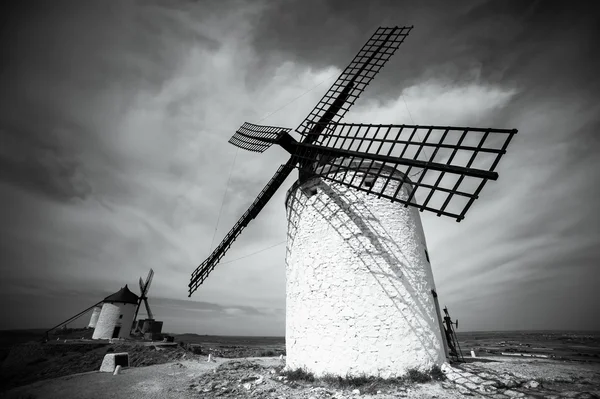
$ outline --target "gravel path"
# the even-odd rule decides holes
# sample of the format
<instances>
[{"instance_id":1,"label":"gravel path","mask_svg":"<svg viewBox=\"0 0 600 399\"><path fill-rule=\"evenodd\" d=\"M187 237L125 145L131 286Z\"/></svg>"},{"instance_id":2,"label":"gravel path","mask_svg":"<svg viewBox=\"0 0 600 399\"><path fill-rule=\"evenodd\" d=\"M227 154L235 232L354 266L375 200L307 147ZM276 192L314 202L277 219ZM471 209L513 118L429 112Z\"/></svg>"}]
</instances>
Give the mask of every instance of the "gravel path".
<instances>
[{"instance_id":1,"label":"gravel path","mask_svg":"<svg viewBox=\"0 0 600 399\"><path fill-rule=\"evenodd\" d=\"M188 391L185 382L212 370L228 359L219 359L214 362L185 361L135 368L122 369L121 374L115 376L110 373L91 372L42 381L23 387L16 388L8 392L6 398L27 398L29 394L32 399L71 399L114 398L146 399L173 398L189 398L194 397L193 392Z\"/></svg>"}]
</instances>

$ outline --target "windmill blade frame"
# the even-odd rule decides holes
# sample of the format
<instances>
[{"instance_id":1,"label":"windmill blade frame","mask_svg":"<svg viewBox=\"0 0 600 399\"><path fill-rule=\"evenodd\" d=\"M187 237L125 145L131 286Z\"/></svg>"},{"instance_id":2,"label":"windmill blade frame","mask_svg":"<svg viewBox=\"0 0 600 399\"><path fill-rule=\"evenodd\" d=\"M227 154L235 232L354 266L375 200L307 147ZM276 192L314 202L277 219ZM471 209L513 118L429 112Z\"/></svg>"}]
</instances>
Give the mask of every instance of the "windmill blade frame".
<instances>
[{"instance_id":1,"label":"windmill blade frame","mask_svg":"<svg viewBox=\"0 0 600 399\"><path fill-rule=\"evenodd\" d=\"M314 108L298 127L296 131L308 142L319 140L320 131L314 130L321 127L326 129L327 125L318 123L326 121L339 122L345 115L366 88L408 36L413 26L407 27L380 27L367 41Z\"/></svg>"},{"instance_id":2,"label":"windmill blade frame","mask_svg":"<svg viewBox=\"0 0 600 399\"><path fill-rule=\"evenodd\" d=\"M139 279L139 285L141 296L142 298L145 294L145 285L141 277Z\"/></svg>"},{"instance_id":3,"label":"windmill blade frame","mask_svg":"<svg viewBox=\"0 0 600 399\"><path fill-rule=\"evenodd\" d=\"M330 122L341 119L354 103L361 93L394 53L411 30L412 26L408 28L379 28L371 37L304 121L296 130L303 136L303 142L310 143L317 141L321 132ZM188 298L201 285L250 221L256 216L295 167L299 158L292 156L287 163L281 166L260 193L253 203L204 262L197 267L192 274L188 288ZM288 151L293 152L292 144L296 141L288 134L290 129L244 123L229 140L230 143L249 151L262 152L275 143L281 144ZM301 171L305 171L306 163L299 166Z\"/></svg>"},{"instance_id":4,"label":"windmill blade frame","mask_svg":"<svg viewBox=\"0 0 600 399\"><path fill-rule=\"evenodd\" d=\"M305 175L300 181L316 176L359 190L424 210L435 212L439 216L449 216L461 221L487 181L497 179L498 175L494 170L517 129L503 129L439 126L330 123L327 131L323 135L323 145L298 142L283 130L273 137L255 136L253 140L279 144L291 154ZM400 189L406 185L410 186L408 198L399 197ZM374 181L383 178L384 185L375 185ZM425 138L421 141L419 132L425 133ZM426 148L433 149L428 155ZM416 180L410 178L419 175Z\"/></svg>"},{"instance_id":5,"label":"windmill blade frame","mask_svg":"<svg viewBox=\"0 0 600 399\"><path fill-rule=\"evenodd\" d=\"M148 320L149 319L153 320L154 319L153 314L151 310L148 302L148 298L144 298L143 300L146 310L148 316Z\"/></svg>"},{"instance_id":6,"label":"windmill blade frame","mask_svg":"<svg viewBox=\"0 0 600 399\"><path fill-rule=\"evenodd\" d=\"M289 128L253 124L246 121L233 135L228 142L240 148L250 151L262 153L272 145L278 142L282 135L289 132L293 129Z\"/></svg>"},{"instance_id":7,"label":"windmill blade frame","mask_svg":"<svg viewBox=\"0 0 600 399\"><path fill-rule=\"evenodd\" d=\"M294 168L298 167L301 183L312 177L322 177L374 195L430 211L461 221L487 181L497 179L498 175L494 170L516 130L470 128L442 126L345 124L339 122L403 42L413 27L379 27L295 131L301 136L300 142L291 137L289 128L244 123L228 141L241 149L262 153L276 143L290 153L290 159L279 168L248 209L206 259L193 272L190 279L188 296L192 295L205 280L248 224L254 219L283 183ZM466 199L461 210L452 212L446 209L457 199ZM398 199L398 193L407 183L412 186L406 199ZM443 203L431 205L435 194L446 193ZM477 158L477 154L487 154L491 164L486 167ZM491 135L504 138L489 140L499 146L484 145ZM475 132L482 135L480 141L469 144ZM458 135L457 142L445 142L446 136ZM383 185L375 187L374 181L382 177L386 179ZM453 160L462 158L466 164L461 166ZM418 133L425 129L425 139L421 140ZM392 180L394 193L386 191ZM456 179L448 187L448 175ZM349 173L354 173L348 183L347 178ZM382 137L378 134L382 129L386 132ZM433 149L430 157L426 148ZM415 182L410 178L419 174ZM423 153L425 160L418 159ZM425 191L426 198L419 194ZM397 167L405 168L401 172ZM426 180L433 176L433 181Z\"/></svg>"},{"instance_id":8,"label":"windmill blade frame","mask_svg":"<svg viewBox=\"0 0 600 399\"><path fill-rule=\"evenodd\" d=\"M274 175L265 186L251 205L216 248L212 252L193 272L188 287L188 298L192 295L205 280L225 254L228 249L246 227L258 214L273 196L289 175L295 168L295 160L292 156L286 164L280 166Z\"/></svg>"},{"instance_id":9,"label":"windmill blade frame","mask_svg":"<svg viewBox=\"0 0 600 399\"><path fill-rule=\"evenodd\" d=\"M331 123L329 129L323 135L323 145L294 143L294 155L305 162L313 161L312 174L371 194L413 206L461 221L488 180L496 180L498 175L494 170L517 130L444 126L352 124L348 123ZM400 199L398 195L403 184L409 184L411 193L407 199ZM372 182L383 177L386 183L376 186ZM387 189L394 180L395 191L389 193ZM419 131L425 133L425 138L417 141ZM447 211L450 205L455 205L456 211ZM431 154L425 154L425 147L433 150ZM434 197L437 201L436 205L429 205ZM476 142L476 145L466 145L466 141ZM388 173L390 167L398 173ZM416 196L418 189L424 195ZM479 136L472 140L474 132ZM419 159L424 153L426 160ZM419 175L415 181L410 178ZM439 195L447 195L442 200ZM492 135L497 136L490 141ZM448 140L451 135L454 140Z\"/></svg>"},{"instance_id":10,"label":"windmill blade frame","mask_svg":"<svg viewBox=\"0 0 600 399\"><path fill-rule=\"evenodd\" d=\"M153 319L147 299L147 295L149 291L150 286L153 279L154 273L153 269L151 268L148 274L145 283L140 276L139 281L140 295L133 318L134 324L137 318L142 302L144 302L149 319Z\"/></svg>"},{"instance_id":11,"label":"windmill blade frame","mask_svg":"<svg viewBox=\"0 0 600 399\"><path fill-rule=\"evenodd\" d=\"M143 283L141 277L139 281L141 291L141 295L139 300L138 303L138 310L140 306L141 308L141 304L143 301L147 313L148 319L153 319L153 315L149 306L147 294L149 290L151 281L152 281L153 274L152 272L152 276L149 274L145 284ZM137 317L137 313L136 311L136 315Z\"/></svg>"},{"instance_id":12,"label":"windmill blade frame","mask_svg":"<svg viewBox=\"0 0 600 399\"><path fill-rule=\"evenodd\" d=\"M144 296L146 296L148 292L153 279L154 273L153 269L150 269L144 287Z\"/></svg>"}]
</instances>

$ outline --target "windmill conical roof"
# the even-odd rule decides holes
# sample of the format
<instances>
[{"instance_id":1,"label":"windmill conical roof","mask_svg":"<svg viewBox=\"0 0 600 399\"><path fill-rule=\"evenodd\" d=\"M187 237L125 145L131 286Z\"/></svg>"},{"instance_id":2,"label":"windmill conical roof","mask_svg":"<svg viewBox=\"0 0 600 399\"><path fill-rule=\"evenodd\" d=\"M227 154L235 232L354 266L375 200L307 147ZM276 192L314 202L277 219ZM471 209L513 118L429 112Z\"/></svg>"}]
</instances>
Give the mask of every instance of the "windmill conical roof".
<instances>
[{"instance_id":1,"label":"windmill conical roof","mask_svg":"<svg viewBox=\"0 0 600 399\"><path fill-rule=\"evenodd\" d=\"M115 293L106 297L103 302L117 302L124 303L137 304L139 299L137 295L130 291L127 285L126 285Z\"/></svg>"}]
</instances>

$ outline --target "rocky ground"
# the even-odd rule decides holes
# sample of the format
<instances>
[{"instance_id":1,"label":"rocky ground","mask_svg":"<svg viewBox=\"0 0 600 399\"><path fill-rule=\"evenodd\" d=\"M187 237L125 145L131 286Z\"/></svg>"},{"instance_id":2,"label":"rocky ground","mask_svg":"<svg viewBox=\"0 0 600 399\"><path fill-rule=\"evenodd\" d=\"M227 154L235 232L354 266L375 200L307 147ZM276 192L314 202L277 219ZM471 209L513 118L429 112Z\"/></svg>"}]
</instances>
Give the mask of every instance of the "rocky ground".
<instances>
[{"instance_id":1,"label":"rocky ground","mask_svg":"<svg viewBox=\"0 0 600 399\"><path fill-rule=\"evenodd\" d=\"M352 398L446 398L481 397L494 399L519 397L528 398L600 398L600 362L596 360L599 353L598 338L582 340L587 336L544 335L516 333L512 336L477 333L463 343L477 353L477 358L466 358L466 362L446 365L436 373L414 373L394 381L368 378L337 379L333 378L317 379L302 371L284 372L284 361L278 355L286 353L281 339L266 337L220 337L189 335L184 337L188 341L174 344L143 342L131 340L112 343L93 341L84 336L74 339L81 331L74 331L69 335L61 336L45 343L33 341L25 342L10 336L0 352L0 397L37 399L100 398L247 398L333 399ZM129 352L130 366L118 375L98 372L104 355L112 352ZM207 357L209 353L213 355L210 363ZM504 356L500 353L507 352L512 356Z\"/></svg>"},{"instance_id":2,"label":"rocky ground","mask_svg":"<svg viewBox=\"0 0 600 399\"><path fill-rule=\"evenodd\" d=\"M459 364L452 367L447 366L443 368L447 380L441 384L445 389L453 389L465 396L480 396L497 399L526 397L527 398L600 398L600 367L596 365L587 365L563 362L502 358L494 358L494 361Z\"/></svg>"},{"instance_id":3,"label":"rocky ground","mask_svg":"<svg viewBox=\"0 0 600 399\"><path fill-rule=\"evenodd\" d=\"M535 360L509 359L508 362L480 360L476 362L445 365L442 369L443 375L436 380L426 375L420 375L391 382L377 379L355 379L351 381L320 380L308 381L305 377L298 379L287 373L282 373L283 364L273 367L246 360L237 360L223 363L211 373L205 374L193 380L188 389L197 393L198 397L210 397L233 398L245 397L266 398L270 397L311 399L363 397L368 398L426 397L433 398L460 397L464 396L485 397L497 399L518 397L529 398L600 398L600 368L588 368L570 364L558 364L551 361L542 362Z\"/></svg>"},{"instance_id":4,"label":"rocky ground","mask_svg":"<svg viewBox=\"0 0 600 399\"><path fill-rule=\"evenodd\" d=\"M471 362L444 366L439 381L424 374L393 381L357 378L352 380L312 379L301 373L283 372L284 361L278 358L214 359L209 363L204 355L192 360L184 360L146 367L135 367L124 369L122 374L114 376L108 373L88 373L44 381L14 389L6 393L7 398L51 399L86 398L254 398L321 399L366 398L386 399L402 397L415 398L459 398L466 397L499 399L513 398L600 398L600 368L596 365L533 360L529 358L517 359L475 359Z\"/></svg>"}]
</instances>

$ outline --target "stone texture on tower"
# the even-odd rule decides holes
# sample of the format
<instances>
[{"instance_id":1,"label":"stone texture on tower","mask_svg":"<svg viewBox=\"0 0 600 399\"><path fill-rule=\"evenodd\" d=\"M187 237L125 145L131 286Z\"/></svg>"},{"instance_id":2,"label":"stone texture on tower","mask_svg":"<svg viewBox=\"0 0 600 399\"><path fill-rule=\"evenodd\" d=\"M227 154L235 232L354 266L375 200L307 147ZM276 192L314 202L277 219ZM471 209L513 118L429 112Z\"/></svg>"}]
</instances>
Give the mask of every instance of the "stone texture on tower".
<instances>
[{"instance_id":1,"label":"stone texture on tower","mask_svg":"<svg viewBox=\"0 0 600 399\"><path fill-rule=\"evenodd\" d=\"M315 177L294 185L288 193L286 204L288 220L288 239L286 259L286 369L304 368L318 376L333 374L342 376L367 374L386 378L403 375L410 369L428 370L434 365L441 365L446 361L439 321L432 292L435 287L418 209L385 199ZM412 186L406 182L398 195L406 199ZM391 181L385 189L393 195L398 185ZM384 179L380 178L368 184L383 185ZM385 167L384 173L401 173L397 170Z\"/></svg>"}]
</instances>

